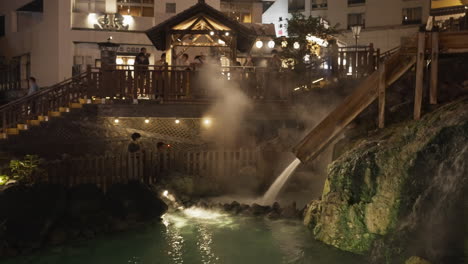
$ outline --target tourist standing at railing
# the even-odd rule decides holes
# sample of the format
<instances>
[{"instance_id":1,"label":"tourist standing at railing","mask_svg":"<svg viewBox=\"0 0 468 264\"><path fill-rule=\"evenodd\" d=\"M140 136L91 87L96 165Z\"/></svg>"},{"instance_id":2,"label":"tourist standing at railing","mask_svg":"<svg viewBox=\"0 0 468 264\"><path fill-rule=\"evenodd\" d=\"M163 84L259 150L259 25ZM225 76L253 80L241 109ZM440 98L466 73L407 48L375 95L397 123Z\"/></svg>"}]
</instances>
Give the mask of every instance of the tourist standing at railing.
<instances>
[{"instance_id":1,"label":"tourist standing at railing","mask_svg":"<svg viewBox=\"0 0 468 264\"><path fill-rule=\"evenodd\" d=\"M161 66L159 67L157 67L161 69L165 68L166 65L167 67L166 54L167 53L162 53L160 59L161 60L156 61L155 65L157 66Z\"/></svg>"},{"instance_id":2,"label":"tourist standing at railing","mask_svg":"<svg viewBox=\"0 0 468 264\"><path fill-rule=\"evenodd\" d=\"M163 91L165 84L166 81L164 77L164 72L168 70L167 69L166 53L162 53L160 57L160 60L156 61L155 65L156 65L152 81L159 85L154 85L154 86L156 90L151 92L155 93L154 94L150 96L154 96L155 99L159 99L162 100L163 98Z\"/></svg>"},{"instance_id":3,"label":"tourist standing at railing","mask_svg":"<svg viewBox=\"0 0 468 264\"><path fill-rule=\"evenodd\" d=\"M137 99L137 95L138 93L142 94L146 92L144 88L146 82L149 63L149 59L150 55L147 51L146 48L141 48L140 52L135 58L134 67L135 65L135 77L137 81L137 87L134 87L135 90L133 91L134 99Z\"/></svg>"},{"instance_id":4,"label":"tourist standing at railing","mask_svg":"<svg viewBox=\"0 0 468 264\"><path fill-rule=\"evenodd\" d=\"M177 66L183 66L183 69L186 70L190 70L190 66L189 55L187 53L183 53L181 57L177 59Z\"/></svg>"},{"instance_id":5,"label":"tourist standing at railing","mask_svg":"<svg viewBox=\"0 0 468 264\"><path fill-rule=\"evenodd\" d=\"M33 94L39 91L39 86L38 86L35 78L33 77L29 77L28 81L29 85L29 89L27 94L28 96ZM36 104L35 100L33 100L32 99L31 104L29 107L29 111L27 111L31 114L35 114L36 112Z\"/></svg>"},{"instance_id":6,"label":"tourist standing at railing","mask_svg":"<svg viewBox=\"0 0 468 264\"><path fill-rule=\"evenodd\" d=\"M35 78L34 77L30 77L28 81L29 81L29 87L28 94L26 95L30 95L34 94L34 93L39 91L39 86L38 86Z\"/></svg>"}]
</instances>

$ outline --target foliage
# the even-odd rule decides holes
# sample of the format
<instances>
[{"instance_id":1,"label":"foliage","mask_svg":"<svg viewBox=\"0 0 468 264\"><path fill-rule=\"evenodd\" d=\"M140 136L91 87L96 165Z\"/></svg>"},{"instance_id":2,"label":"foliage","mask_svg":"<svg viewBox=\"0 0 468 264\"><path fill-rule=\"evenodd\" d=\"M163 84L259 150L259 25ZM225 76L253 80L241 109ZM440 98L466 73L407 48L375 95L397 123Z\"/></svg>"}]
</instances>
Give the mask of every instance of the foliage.
<instances>
[{"instance_id":1,"label":"foliage","mask_svg":"<svg viewBox=\"0 0 468 264\"><path fill-rule=\"evenodd\" d=\"M5 183L9 180L14 180L29 183L34 181L33 176L39 174L43 173L43 171L40 167L42 160L36 155L27 155L21 160L11 160L6 175L0 175L0 185Z\"/></svg>"},{"instance_id":2,"label":"foliage","mask_svg":"<svg viewBox=\"0 0 468 264\"><path fill-rule=\"evenodd\" d=\"M337 34L336 25L332 27L325 24L322 18L309 16L309 18L299 13L294 13L290 19L287 19L288 24L287 29L289 37L287 38L282 37L275 39L278 46L283 47L279 53L280 56L287 61L288 67L293 68L297 71L303 71L308 68L317 68L321 63L319 58L320 48L316 41L313 37L319 38L327 41L332 39L333 35ZM299 48L295 47L295 45L299 44Z\"/></svg>"}]
</instances>

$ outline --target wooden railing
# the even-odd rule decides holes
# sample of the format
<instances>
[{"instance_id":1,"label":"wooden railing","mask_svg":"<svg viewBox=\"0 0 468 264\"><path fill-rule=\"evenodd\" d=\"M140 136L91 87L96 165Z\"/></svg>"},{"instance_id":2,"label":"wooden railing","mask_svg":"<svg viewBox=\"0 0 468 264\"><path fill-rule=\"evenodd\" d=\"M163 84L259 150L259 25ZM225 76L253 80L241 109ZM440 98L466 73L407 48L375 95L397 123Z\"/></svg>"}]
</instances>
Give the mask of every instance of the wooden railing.
<instances>
[{"instance_id":1,"label":"wooden railing","mask_svg":"<svg viewBox=\"0 0 468 264\"><path fill-rule=\"evenodd\" d=\"M88 94L87 87L88 82L86 73L84 73L45 89L30 95L24 97L4 105L0 107L0 133L6 133L8 128L16 128L18 124L25 124L29 120L37 119L38 116L47 116L50 111L59 111L59 107L68 107L71 102L78 102L78 98L84 98Z\"/></svg>"},{"instance_id":2,"label":"wooden railing","mask_svg":"<svg viewBox=\"0 0 468 264\"><path fill-rule=\"evenodd\" d=\"M378 69L380 57L380 49L374 49L369 46L360 46L356 47L343 47L339 49L338 57L336 58L337 62L333 62L338 66L338 77L344 77L348 76L362 78L360 77L366 76L372 73Z\"/></svg>"},{"instance_id":3,"label":"wooden railing","mask_svg":"<svg viewBox=\"0 0 468 264\"><path fill-rule=\"evenodd\" d=\"M257 169L258 161L258 149L239 149L237 150L188 151L183 152L175 151L162 151L130 153L126 153L114 155L92 156L73 158L69 158L49 163L45 165L45 175L39 180L71 186L89 183L96 184L105 190L111 185L115 183L124 183L133 180L142 181L148 183L156 183L162 175L177 171L197 178L202 177L209 178L214 180L221 176L226 179L235 179L239 174L241 169L248 166Z\"/></svg>"},{"instance_id":4,"label":"wooden railing","mask_svg":"<svg viewBox=\"0 0 468 264\"><path fill-rule=\"evenodd\" d=\"M290 76L287 72L279 71L273 71L266 68L254 67L224 67L218 68L216 72L207 72L202 69L198 70L194 70L189 67L173 67L149 66L143 69L135 69L133 65L119 65L107 69L91 68L91 76L89 86L93 95L98 97L139 98L145 97L150 99L159 98L166 100L204 100L213 98L213 94L209 92L206 82L203 82L205 76L209 74L212 78L225 80L224 86L228 87L237 86L247 95L252 98L275 100L283 100L288 99L294 85L287 77Z\"/></svg>"}]
</instances>

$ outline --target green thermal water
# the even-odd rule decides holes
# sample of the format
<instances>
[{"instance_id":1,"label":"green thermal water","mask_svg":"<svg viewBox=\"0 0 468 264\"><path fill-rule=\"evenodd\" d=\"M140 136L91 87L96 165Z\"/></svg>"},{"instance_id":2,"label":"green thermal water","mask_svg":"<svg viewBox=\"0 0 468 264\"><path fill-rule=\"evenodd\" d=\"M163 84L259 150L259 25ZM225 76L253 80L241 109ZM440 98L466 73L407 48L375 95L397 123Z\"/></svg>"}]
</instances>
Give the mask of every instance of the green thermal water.
<instances>
[{"instance_id":1,"label":"green thermal water","mask_svg":"<svg viewBox=\"0 0 468 264\"><path fill-rule=\"evenodd\" d=\"M364 263L360 257L334 249L313 240L309 231L299 221L291 220L281 220L271 221L260 218L244 217L233 217L208 211L196 209L183 212L166 214L163 222L142 229L106 236L102 236L93 240L72 243L65 246L47 249L40 253L31 256L19 257L7 260L1 263L16 264L30 263L39 264L99 264L133 264L200 263L254 264L296 263L319 264L350 263Z\"/></svg>"}]
</instances>

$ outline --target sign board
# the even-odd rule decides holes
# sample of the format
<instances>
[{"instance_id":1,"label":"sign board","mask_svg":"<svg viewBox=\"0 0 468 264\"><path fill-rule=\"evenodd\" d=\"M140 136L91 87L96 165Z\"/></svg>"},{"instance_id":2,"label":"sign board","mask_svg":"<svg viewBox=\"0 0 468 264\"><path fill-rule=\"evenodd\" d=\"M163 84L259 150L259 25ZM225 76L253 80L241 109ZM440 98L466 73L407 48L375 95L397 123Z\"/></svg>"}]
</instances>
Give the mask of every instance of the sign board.
<instances>
[{"instance_id":1,"label":"sign board","mask_svg":"<svg viewBox=\"0 0 468 264\"><path fill-rule=\"evenodd\" d=\"M452 7L461 6L465 4L462 2L466 2L468 1L459 0L431 0L431 9L448 8Z\"/></svg>"},{"instance_id":2,"label":"sign board","mask_svg":"<svg viewBox=\"0 0 468 264\"><path fill-rule=\"evenodd\" d=\"M431 12L430 12L432 16L442 16L460 14L464 13L468 10L466 8L468 5L468 0L431 0Z\"/></svg>"}]
</instances>

